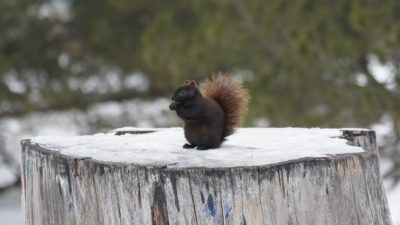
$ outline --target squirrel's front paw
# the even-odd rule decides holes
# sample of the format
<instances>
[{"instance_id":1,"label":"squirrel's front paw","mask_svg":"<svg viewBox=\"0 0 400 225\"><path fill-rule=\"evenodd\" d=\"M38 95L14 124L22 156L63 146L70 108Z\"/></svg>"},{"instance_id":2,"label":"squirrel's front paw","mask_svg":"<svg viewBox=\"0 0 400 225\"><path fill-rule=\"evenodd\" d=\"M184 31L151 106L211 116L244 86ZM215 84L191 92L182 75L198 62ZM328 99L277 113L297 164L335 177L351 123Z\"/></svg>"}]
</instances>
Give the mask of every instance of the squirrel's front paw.
<instances>
[{"instance_id":1,"label":"squirrel's front paw","mask_svg":"<svg viewBox=\"0 0 400 225\"><path fill-rule=\"evenodd\" d=\"M169 106L170 110L174 111L175 110L176 110L178 104L174 102L175 103L171 103Z\"/></svg>"},{"instance_id":2,"label":"squirrel's front paw","mask_svg":"<svg viewBox=\"0 0 400 225\"><path fill-rule=\"evenodd\" d=\"M187 149L196 147L196 145L193 145L185 143L183 146L183 148L186 148Z\"/></svg>"},{"instance_id":3,"label":"squirrel's front paw","mask_svg":"<svg viewBox=\"0 0 400 225\"><path fill-rule=\"evenodd\" d=\"M208 150L209 148L205 146L198 146L197 149L200 150Z\"/></svg>"}]
</instances>

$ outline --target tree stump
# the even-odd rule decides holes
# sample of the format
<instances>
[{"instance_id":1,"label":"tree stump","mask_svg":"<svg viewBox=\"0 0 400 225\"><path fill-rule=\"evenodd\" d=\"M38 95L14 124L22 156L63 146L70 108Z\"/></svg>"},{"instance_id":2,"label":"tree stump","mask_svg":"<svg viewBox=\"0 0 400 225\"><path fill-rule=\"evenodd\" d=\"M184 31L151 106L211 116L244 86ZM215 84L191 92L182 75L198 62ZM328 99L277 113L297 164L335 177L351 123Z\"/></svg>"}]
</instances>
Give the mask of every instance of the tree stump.
<instances>
[{"instance_id":1,"label":"tree stump","mask_svg":"<svg viewBox=\"0 0 400 225\"><path fill-rule=\"evenodd\" d=\"M249 128L238 129L220 148L203 151L181 148L185 142L182 128L148 130L124 129L104 134L72 137L37 137L22 141L22 182L24 225L66 224L97 225L105 224L166 225L210 225L214 224L267 225L291 224L296 225L323 225L327 224L348 225L391 225L390 216L379 170L375 132L367 130L308 129L294 128L271 128L267 129Z\"/></svg>"}]
</instances>

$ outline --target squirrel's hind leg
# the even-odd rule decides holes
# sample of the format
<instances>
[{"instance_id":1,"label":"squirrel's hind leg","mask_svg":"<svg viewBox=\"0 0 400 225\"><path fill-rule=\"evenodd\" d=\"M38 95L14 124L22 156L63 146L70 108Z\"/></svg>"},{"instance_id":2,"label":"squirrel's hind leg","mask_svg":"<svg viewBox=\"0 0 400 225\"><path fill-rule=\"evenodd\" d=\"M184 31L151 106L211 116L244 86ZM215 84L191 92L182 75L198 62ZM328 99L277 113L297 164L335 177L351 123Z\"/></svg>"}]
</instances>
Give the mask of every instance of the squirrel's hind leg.
<instances>
[{"instance_id":1,"label":"squirrel's hind leg","mask_svg":"<svg viewBox=\"0 0 400 225\"><path fill-rule=\"evenodd\" d=\"M197 149L200 150L207 150L211 148L204 146L203 146L198 146Z\"/></svg>"},{"instance_id":2,"label":"squirrel's hind leg","mask_svg":"<svg viewBox=\"0 0 400 225\"><path fill-rule=\"evenodd\" d=\"M185 143L183 146L183 148L187 149L191 149L196 147L196 145L192 144Z\"/></svg>"}]
</instances>

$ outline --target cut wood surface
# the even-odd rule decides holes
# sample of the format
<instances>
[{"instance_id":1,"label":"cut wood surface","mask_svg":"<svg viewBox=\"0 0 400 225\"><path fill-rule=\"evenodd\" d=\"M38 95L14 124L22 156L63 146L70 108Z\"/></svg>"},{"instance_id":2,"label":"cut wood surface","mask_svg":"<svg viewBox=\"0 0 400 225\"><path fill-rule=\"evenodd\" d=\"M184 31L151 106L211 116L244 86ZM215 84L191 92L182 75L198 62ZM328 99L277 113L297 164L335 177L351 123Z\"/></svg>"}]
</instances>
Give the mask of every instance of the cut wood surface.
<instances>
[{"instance_id":1,"label":"cut wood surface","mask_svg":"<svg viewBox=\"0 0 400 225\"><path fill-rule=\"evenodd\" d=\"M87 225L110 224L164 225L168 224L195 225L229 224L252 225L268 225L293 224L316 225L333 224L392 225L379 169L375 132L367 130L347 129L259 128L240 129L218 148L206 151L188 150L181 147L184 143L183 130L179 128L143 130L131 128L125 128L104 134L70 137L37 137L22 141L22 183L24 224L46 225L83 224Z\"/></svg>"}]
</instances>

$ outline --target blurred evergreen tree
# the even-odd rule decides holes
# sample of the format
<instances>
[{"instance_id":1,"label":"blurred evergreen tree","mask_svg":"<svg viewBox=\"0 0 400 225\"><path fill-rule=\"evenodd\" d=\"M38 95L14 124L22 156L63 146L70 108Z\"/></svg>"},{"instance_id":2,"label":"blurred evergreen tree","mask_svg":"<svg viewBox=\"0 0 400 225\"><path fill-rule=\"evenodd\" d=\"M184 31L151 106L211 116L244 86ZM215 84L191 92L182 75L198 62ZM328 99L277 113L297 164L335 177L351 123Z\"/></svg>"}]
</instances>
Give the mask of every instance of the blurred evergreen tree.
<instances>
[{"instance_id":1,"label":"blurred evergreen tree","mask_svg":"<svg viewBox=\"0 0 400 225\"><path fill-rule=\"evenodd\" d=\"M397 1L342 1L336 2L305 0L288 3L282 0L268 3L258 0L246 1L204 1L188 3L179 1L151 1L103 0L99 1L27 0L17 1L5 0L0 3L1 29L1 56L2 95L8 102L2 104L0 115L5 115L7 111L24 113L32 110L70 107L76 104L83 106L105 99L136 97L134 92L112 96L80 90L79 82L74 86L74 78L79 81L98 76L100 81L106 73L116 69L122 80L125 75L141 71L151 80L151 87L147 93L140 96L155 96L166 95L181 81L189 78L200 79L218 70L244 71L251 77L245 77L253 96L251 118L268 117L274 125L313 125L336 126L351 125L366 126L387 112L398 121L399 97L398 85L390 89L376 79L368 65L370 56L376 56L383 62L392 62L395 67L395 82L399 82L398 73L400 29L398 12L400 5ZM11 77L21 82L22 90L10 90L9 84ZM70 96L82 96L81 103ZM360 77L366 80L361 86L358 81ZM55 11L59 4L65 7Z\"/></svg>"},{"instance_id":2,"label":"blurred evergreen tree","mask_svg":"<svg viewBox=\"0 0 400 225\"><path fill-rule=\"evenodd\" d=\"M141 97L169 96L176 85L187 79L199 80L217 71L231 71L241 75L250 91L252 98L248 124L258 118L267 118L273 126L334 126L339 127L368 126L377 122L385 115L391 118L395 135L395 145L399 146L400 128L400 1L354 0L328 1L302 0L289 2L284 0L271 1L253 0L246 1L206 0L189 2L176 0L168 1L89 0L85 1L71 0L2 0L0 4L0 117L22 114L33 111L75 107L84 108L95 102ZM107 77L112 72L123 83L128 75L137 72L143 73L150 82L149 90L140 91L124 87L114 89ZM389 85L378 79L376 72L370 65L374 58L383 63L390 63L394 77ZM102 84L99 89L87 87L92 80Z\"/></svg>"}]
</instances>

